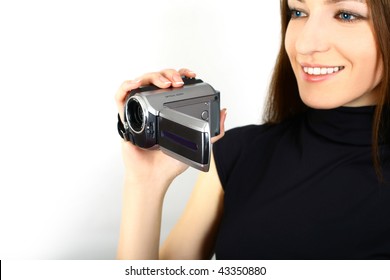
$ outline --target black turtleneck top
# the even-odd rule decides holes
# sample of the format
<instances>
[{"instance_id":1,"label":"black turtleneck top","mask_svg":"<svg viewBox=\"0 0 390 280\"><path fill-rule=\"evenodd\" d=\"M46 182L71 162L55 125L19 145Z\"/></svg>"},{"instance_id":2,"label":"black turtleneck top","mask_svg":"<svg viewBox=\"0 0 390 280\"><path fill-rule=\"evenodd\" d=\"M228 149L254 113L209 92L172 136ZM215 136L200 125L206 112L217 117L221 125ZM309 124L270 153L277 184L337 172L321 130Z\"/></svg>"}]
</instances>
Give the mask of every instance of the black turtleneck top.
<instances>
[{"instance_id":1,"label":"black turtleneck top","mask_svg":"<svg viewBox=\"0 0 390 280\"><path fill-rule=\"evenodd\" d=\"M310 109L304 114L276 125L252 125L233 129L227 132L223 138L214 145L213 150L218 173L224 189L224 211L215 248L217 259L390 259L390 184L379 183L372 161L372 124L374 107L366 107L352 108L342 107L330 110L318 110ZM388 144L380 143L383 176L390 183L390 148Z\"/></svg>"}]
</instances>

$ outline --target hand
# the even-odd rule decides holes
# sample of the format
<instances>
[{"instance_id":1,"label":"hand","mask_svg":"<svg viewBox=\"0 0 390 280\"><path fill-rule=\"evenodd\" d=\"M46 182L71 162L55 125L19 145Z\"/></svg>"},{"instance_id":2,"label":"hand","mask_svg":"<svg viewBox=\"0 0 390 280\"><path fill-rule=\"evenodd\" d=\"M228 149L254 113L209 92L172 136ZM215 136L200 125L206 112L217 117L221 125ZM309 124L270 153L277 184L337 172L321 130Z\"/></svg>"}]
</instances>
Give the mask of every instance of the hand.
<instances>
[{"instance_id":1,"label":"hand","mask_svg":"<svg viewBox=\"0 0 390 280\"><path fill-rule=\"evenodd\" d=\"M123 146L123 155L124 159L126 176L139 182L143 182L156 180L164 182L169 184L174 178L186 170L188 166L181 162L166 155L159 150L145 150L135 146L128 142L124 141ZM182 69L178 71L169 69L158 72L148 73L134 80L125 81L116 93L115 97L121 119L123 123L123 116L125 100L128 92L141 86L152 84L160 88L177 87L182 87L184 83L181 76L184 76L192 78L197 77L195 73L187 69ZM220 135L216 136L211 139L213 143L223 137L224 133L224 123L226 116L226 110L222 110L221 113Z\"/></svg>"}]
</instances>

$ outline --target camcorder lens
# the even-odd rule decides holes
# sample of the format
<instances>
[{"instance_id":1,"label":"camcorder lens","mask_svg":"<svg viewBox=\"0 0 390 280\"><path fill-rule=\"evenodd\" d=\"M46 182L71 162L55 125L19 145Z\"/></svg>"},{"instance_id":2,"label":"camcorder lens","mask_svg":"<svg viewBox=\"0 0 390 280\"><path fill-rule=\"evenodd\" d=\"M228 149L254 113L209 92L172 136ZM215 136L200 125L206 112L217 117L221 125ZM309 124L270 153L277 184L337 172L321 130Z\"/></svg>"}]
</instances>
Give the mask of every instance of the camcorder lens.
<instances>
[{"instance_id":1,"label":"camcorder lens","mask_svg":"<svg viewBox=\"0 0 390 280\"><path fill-rule=\"evenodd\" d=\"M136 132L141 132L144 125L144 115L142 107L140 103L135 99L131 99L128 103L128 113L130 125L132 129Z\"/></svg>"}]
</instances>

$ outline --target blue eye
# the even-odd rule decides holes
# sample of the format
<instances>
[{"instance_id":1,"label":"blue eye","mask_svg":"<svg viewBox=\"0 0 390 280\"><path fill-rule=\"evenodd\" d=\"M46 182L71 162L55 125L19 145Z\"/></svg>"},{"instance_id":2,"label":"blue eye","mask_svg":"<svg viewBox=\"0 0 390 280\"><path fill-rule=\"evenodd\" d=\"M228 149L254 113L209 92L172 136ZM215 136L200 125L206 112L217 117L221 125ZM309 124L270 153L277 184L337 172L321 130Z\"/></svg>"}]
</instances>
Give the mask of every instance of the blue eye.
<instances>
[{"instance_id":1,"label":"blue eye","mask_svg":"<svg viewBox=\"0 0 390 280\"><path fill-rule=\"evenodd\" d=\"M301 18L307 15L303 12L295 9L290 9L291 18L294 19Z\"/></svg>"},{"instance_id":2,"label":"blue eye","mask_svg":"<svg viewBox=\"0 0 390 280\"><path fill-rule=\"evenodd\" d=\"M302 13L301 12L301 11L293 10L295 11L292 11L293 18L294 17L300 17Z\"/></svg>"},{"instance_id":3,"label":"blue eye","mask_svg":"<svg viewBox=\"0 0 390 280\"><path fill-rule=\"evenodd\" d=\"M357 15L347 12L340 12L335 16L338 18L343 21L348 22L352 22L360 19L361 18Z\"/></svg>"}]
</instances>

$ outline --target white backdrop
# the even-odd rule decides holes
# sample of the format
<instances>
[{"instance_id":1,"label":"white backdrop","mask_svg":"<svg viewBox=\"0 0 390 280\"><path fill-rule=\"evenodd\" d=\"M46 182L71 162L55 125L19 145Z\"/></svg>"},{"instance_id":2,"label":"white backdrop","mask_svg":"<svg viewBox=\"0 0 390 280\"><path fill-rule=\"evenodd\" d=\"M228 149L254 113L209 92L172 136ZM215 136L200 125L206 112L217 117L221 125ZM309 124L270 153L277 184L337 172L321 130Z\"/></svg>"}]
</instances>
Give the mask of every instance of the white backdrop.
<instances>
[{"instance_id":1,"label":"white backdrop","mask_svg":"<svg viewBox=\"0 0 390 280\"><path fill-rule=\"evenodd\" d=\"M264 100L280 39L279 1L244 0L240 1L212 0L184 1L180 0L98 1L69 0L65 1L41 0L30 1L2 0L0 4L0 194L0 259L115 259L120 219L123 169L120 151L120 141L116 131L116 109L113 95L123 80L134 78L146 72L169 68L189 67L202 79L221 91L222 107L228 108L227 128L260 122ZM162 240L166 236L182 210L198 172L190 169L173 183L167 195L163 217Z\"/></svg>"}]
</instances>

